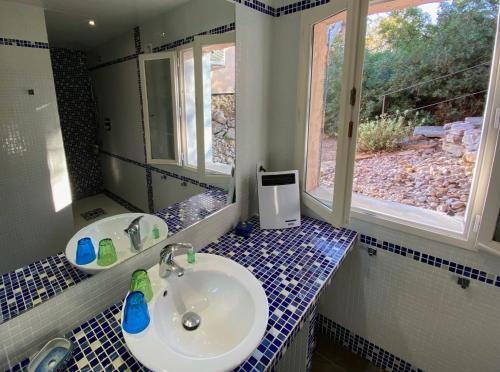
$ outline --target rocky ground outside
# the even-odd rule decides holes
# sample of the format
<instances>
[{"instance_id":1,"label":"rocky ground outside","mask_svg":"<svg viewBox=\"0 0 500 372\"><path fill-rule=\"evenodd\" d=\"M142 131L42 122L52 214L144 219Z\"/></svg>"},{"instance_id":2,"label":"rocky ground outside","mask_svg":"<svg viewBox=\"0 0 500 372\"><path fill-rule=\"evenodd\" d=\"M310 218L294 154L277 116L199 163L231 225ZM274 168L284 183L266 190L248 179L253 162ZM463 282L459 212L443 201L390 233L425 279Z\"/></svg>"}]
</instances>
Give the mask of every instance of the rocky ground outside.
<instances>
[{"instance_id":1,"label":"rocky ground outside","mask_svg":"<svg viewBox=\"0 0 500 372\"><path fill-rule=\"evenodd\" d=\"M480 118L468 118L462 122L446 124L439 133L418 133L397 151L373 153L357 153L354 172L353 192L380 200L386 200L437 211L451 215L464 216L469 195L480 135ZM323 144L320 184L328 188L333 187L335 168L335 140L330 137L324 137Z\"/></svg>"},{"instance_id":2,"label":"rocky ground outside","mask_svg":"<svg viewBox=\"0 0 500 372\"><path fill-rule=\"evenodd\" d=\"M212 95L212 131L213 135L212 139L213 153L213 161L216 163L227 164L234 165L235 155L235 125L236 121L235 114L235 94Z\"/></svg>"}]
</instances>

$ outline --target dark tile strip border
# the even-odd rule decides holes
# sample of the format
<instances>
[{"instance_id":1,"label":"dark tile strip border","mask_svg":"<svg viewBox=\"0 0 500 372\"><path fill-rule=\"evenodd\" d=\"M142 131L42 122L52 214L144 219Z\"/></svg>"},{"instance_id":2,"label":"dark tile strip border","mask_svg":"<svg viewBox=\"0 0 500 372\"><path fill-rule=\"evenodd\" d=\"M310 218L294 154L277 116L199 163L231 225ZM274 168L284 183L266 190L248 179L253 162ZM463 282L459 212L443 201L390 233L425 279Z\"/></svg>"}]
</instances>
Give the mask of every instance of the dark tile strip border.
<instances>
[{"instance_id":1,"label":"dark tile strip border","mask_svg":"<svg viewBox=\"0 0 500 372\"><path fill-rule=\"evenodd\" d=\"M278 17L290 14L309 9L322 5L329 3L332 0L303 0L293 3L278 7L274 7L257 0L232 0L235 2L270 16L274 17Z\"/></svg>"},{"instance_id":2,"label":"dark tile strip border","mask_svg":"<svg viewBox=\"0 0 500 372\"><path fill-rule=\"evenodd\" d=\"M0 45L12 46L23 47L41 49L49 49L49 43L47 42L42 42L26 40L9 38L0 37Z\"/></svg>"},{"instance_id":3,"label":"dark tile strip border","mask_svg":"<svg viewBox=\"0 0 500 372\"><path fill-rule=\"evenodd\" d=\"M193 42L195 36L205 35L222 34L227 32L234 31L236 27L234 22L226 25L216 27L207 31L202 32L197 34L188 36L182 39L181 39L161 45L161 46L153 48L153 53L169 50L189 43Z\"/></svg>"},{"instance_id":4,"label":"dark tile strip border","mask_svg":"<svg viewBox=\"0 0 500 372\"><path fill-rule=\"evenodd\" d=\"M185 38L181 39L153 48L153 53L164 51L175 48L179 46L184 45L193 41L195 36L202 35L220 34L232 31L236 29L234 22L227 25L219 26L210 30L199 33L195 35L188 36ZM134 33L135 53L130 55L118 58L89 67L89 71L93 71L105 67L124 62L134 59L137 59L138 55L144 53L142 49L142 43L140 39L140 30L139 26L134 28Z\"/></svg>"},{"instance_id":5,"label":"dark tile strip border","mask_svg":"<svg viewBox=\"0 0 500 372\"><path fill-rule=\"evenodd\" d=\"M489 285L493 285L496 287L500 287L500 275L491 274L476 268L469 267L440 257L436 257L425 253L392 243L385 241L377 241L377 239L366 235L360 235L360 242L375 248L400 255L409 259L451 272L463 277L475 280Z\"/></svg>"},{"instance_id":6,"label":"dark tile strip border","mask_svg":"<svg viewBox=\"0 0 500 372\"><path fill-rule=\"evenodd\" d=\"M120 63L135 59L137 58L137 54L135 52L134 54L122 57L106 62L90 67L89 66L89 71L92 71L105 67Z\"/></svg>"},{"instance_id":7,"label":"dark tile strip border","mask_svg":"<svg viewBox=\"0 0 500 372\"><path fill-rule=\"evenodd\" d=\"M117 195L110 191L106 189L102 191L104 192L103 193L110 198L130 211L136 213L145 213L143 210L135 206L129 202Z\"/></svg>"},{"instance_id":8,"label":"dark tile strip border","mask_svg":"<svg viewBox=\"0 0 500 372\"><path fill-rule=\"evenodd\" d=\"M360 336L321 314L318 314L317 323L316 322L317 331L338 343L350 349L351 351L369 361L377 367L392 372L423 372L423 370L411 365L410 363L398 357Z\"/></svg>"}]
</instances>

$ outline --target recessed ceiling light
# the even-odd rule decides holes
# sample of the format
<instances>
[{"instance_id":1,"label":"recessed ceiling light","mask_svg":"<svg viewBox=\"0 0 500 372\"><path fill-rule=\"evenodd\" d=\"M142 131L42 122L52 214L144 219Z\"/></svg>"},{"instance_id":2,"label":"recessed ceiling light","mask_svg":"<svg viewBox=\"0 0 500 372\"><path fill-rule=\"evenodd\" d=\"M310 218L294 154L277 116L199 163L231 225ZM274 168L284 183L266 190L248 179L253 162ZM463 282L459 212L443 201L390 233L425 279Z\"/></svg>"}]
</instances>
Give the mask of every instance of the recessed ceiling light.
<instances>
[{"instance_id":1,"label":"recessed ceiling light","mask_svg":"<svg viewBox=\"0 0 500 372\"><path fill-rule=\"evenodd\" d=\"M96 26L96 24L95 20L91 19L88 21L89 26L94 27Z\"/></svg>"}]
</instances>

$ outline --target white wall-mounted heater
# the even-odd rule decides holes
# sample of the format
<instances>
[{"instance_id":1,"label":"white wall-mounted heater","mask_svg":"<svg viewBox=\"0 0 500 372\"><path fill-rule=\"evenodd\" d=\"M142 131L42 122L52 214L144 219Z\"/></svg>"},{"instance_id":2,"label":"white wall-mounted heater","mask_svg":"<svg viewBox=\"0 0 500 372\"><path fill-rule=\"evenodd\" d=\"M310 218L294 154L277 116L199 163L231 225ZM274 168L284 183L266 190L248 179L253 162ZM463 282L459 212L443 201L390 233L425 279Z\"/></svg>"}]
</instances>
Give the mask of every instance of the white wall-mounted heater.
<instances>
[{"instance_id":1,"label":"white wall-mounted heater","mask_svg":"<svg viewBox=\"0 0 500 372\"><path fill-rule=\"evenodd\" d=\"M300 226L301 222L300 209L300 200L298 180L298 170L291 171L271 172L257 172L258 184L259 212L261 229L278 229L295 227Z\"/></svg>"}]
</instances>

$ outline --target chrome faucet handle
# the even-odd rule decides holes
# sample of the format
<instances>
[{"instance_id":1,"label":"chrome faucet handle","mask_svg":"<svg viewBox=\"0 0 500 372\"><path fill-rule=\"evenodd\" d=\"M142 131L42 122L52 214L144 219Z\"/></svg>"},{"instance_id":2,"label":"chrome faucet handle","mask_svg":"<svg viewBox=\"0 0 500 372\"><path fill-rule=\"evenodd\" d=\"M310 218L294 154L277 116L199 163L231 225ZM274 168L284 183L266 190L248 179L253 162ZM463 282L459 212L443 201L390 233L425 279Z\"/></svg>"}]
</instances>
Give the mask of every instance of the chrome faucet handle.
<instances>
[{"instance_id":1,"label":"chrome faucet handle","mask_svg":"<svg viewBox=\"0 0 500 372\"><path fill-rule=\"evenodd\" d=\"M145 215L141 215L130 222L129 226L125 229L123 230L127 233L129 233L130 230L139 229L140 227L139 222L144 216Z\"/></svg>"},{"instance_id":2,"label":"chrome faucet handle","mask_svg":"<svg viewBox=\"0 0 500 372\"><path fill-rule=\"evenodd\" d=\"M193 248L192 244L188 243L173 243L165 246L162 250L160 254L159 271L160 271L159 275L163 278L167 278L172 272L176 272L178 277L184 276L184 269L173 260L173 253L179 249L185 249L192 250Z\"/></svg>"},{"instance_id":3,"label":"chrome faucet handle","mask_svg":"<svg viewBox=\"0 0 500 372\"><path fill-rule=\"evenodd\" d=\"M135 251L140 251L142 248L141 234L140 229L140 225L139 221L145 216L141 215L130 222L129 226L123 231L129 236L131 243L132 246Z\"/></svg>"}]
</instances>

